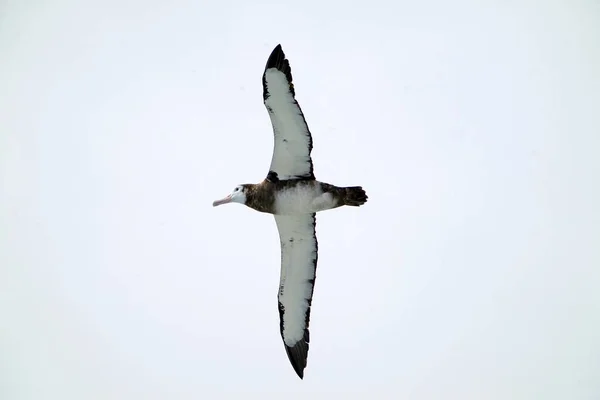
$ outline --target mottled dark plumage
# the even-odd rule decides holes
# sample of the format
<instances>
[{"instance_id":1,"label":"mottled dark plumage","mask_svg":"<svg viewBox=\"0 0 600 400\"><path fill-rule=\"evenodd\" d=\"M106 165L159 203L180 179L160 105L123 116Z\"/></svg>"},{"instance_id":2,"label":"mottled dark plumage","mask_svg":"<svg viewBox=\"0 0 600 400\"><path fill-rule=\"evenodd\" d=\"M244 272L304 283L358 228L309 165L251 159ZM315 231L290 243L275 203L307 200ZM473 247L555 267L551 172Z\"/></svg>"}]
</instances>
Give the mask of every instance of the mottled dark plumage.
<instances>
[{"instance_id":1,"label":"mottled dark plumage","mask_svg":"<svg viewBox=\"0 0 600 400\"><path fill-rule=\"evenodd\" d=\"M359 206L364 204L369 199L365 192L360 186L352 187L339 187L314 180L286 180L273 182L267 179L259 184L243 184L244 192L246 195L246 205L255 210L266 213L274 214L276 194L286 189L300 186L305 187L320 187L324 193L331 193L336 201L336 205L332 209L346 205L351 206Z\"/></svg>"}]
</instances>

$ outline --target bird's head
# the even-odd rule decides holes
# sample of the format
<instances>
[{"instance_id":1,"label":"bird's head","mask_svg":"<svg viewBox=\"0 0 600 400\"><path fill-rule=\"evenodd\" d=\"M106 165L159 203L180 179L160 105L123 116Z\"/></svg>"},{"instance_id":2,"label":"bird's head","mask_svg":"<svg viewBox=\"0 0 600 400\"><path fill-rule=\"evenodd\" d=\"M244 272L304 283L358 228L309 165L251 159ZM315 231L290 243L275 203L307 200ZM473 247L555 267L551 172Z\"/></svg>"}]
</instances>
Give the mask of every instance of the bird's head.
<instances>
[{"instance_id":1,"label":"bird's head","mask_svg":"<svg viewBox=\"0 0 600 400\"><path fill-rule=\"evenodd\" d=\"M236 203L245 204L247 199L247 185L237 185L234 189L229 195L222 199L213 202L213 207L229 203Z\"/></svg>"}]
</instances>

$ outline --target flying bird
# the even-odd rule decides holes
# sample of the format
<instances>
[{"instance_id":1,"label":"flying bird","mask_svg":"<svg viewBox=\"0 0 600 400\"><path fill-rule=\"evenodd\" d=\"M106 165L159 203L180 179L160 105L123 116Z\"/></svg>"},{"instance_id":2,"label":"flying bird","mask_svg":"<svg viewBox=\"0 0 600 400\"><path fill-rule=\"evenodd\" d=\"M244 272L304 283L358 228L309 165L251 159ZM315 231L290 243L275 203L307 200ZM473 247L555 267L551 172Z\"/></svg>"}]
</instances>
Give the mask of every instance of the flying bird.
<instances>
[{"instance_id":1,"label":"flying bird","mask_svg":"<svg viewBox=\"0 0 600 400\"><path fill-rule=\"evenodd\" d=\"M315 229L317 212L344 206L361 206L369 199L361 186L340 187L316 180L311 155L313 144L312 137L299 104L296 100L290 65L280 45L277 45L269 57L262 77L263 99L272 123L274 135L274 149L269 170L265 180L257 184L242 184L235 187L231 194L224 198L213 202L213 207L229 203L240 203L260 212L273 214L279 232L281 249L281 271L278 295L278 304L280 319L280 331L288 358L297 375L303 380L309 348L309 320L317 267L318 247Z\"/></svg>"}]
</instances>

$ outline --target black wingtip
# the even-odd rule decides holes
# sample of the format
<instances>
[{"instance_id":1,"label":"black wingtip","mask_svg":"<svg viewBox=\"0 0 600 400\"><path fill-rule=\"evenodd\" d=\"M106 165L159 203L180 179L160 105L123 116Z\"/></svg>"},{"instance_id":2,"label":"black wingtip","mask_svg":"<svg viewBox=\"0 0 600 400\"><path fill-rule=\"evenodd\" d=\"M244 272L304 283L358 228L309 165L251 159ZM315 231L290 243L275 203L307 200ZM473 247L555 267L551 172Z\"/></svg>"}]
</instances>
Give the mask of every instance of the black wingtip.
<instances>
[{"instance_id":1,"label":"black wingtip","mask_svg":"<svg viewBox=\"0 0 600 400\"><path fill-rule=\"evenodd\" d=\"M294 370L301 380L304 375L304 370L307 364L308 342L302 340L292 347L285 345L286 352L288 356L290 362Z\"/></svg>"},{"instance_id":2,"label":"black wingtip","mask_svg":"<svg viewBox=\"0 0 600 400\"><path fill-rule=\"evenodd\" d=\"M281 71L284 66L285 56L280 43L274 49L270 55L267 61L265 69L276 68ZM289 62L288 65L289 68Z\"/></svg>"},{"instance_id":3,"label":"black wingtip","mask_svg":"<svg viewBox=\"0 0 600 400\"><path fill-rule=\"evenodd\" d=\"M289 85L289 89L293 96L295 96L295 92L293 83L293 79L289 62L284 53L281 44L278 44L272 52L267 61L265 68L265 73L263 73L262 81L263 85L263 99L266 100L269 96L266 84L265 77L267 69L275 68L279 71L283 72Z\"/></svg>"}]
</instances>

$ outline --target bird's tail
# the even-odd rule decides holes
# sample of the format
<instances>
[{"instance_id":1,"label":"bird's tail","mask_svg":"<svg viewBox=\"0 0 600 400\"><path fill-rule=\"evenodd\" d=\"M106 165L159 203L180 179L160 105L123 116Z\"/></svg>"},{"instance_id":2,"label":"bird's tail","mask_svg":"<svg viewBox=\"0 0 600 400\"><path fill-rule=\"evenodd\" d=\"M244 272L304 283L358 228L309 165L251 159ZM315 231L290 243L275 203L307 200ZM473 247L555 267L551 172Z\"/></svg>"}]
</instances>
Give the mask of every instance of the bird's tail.
<instances>
[{"instance_id":1,"label":"bird's tail","mask_svg":"<svg viewBox=\"0 0 600 400\"><path fill-rule=\"evenodd\" d=\"M360 206L366 203L368 198L366 193L361 186L356 186L354 187L346 187L342 188L342 200L344 205L353 206Z\"/></svg>"}]
</instances>

